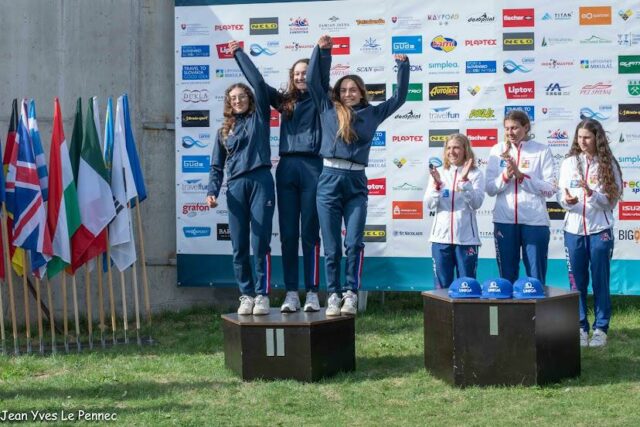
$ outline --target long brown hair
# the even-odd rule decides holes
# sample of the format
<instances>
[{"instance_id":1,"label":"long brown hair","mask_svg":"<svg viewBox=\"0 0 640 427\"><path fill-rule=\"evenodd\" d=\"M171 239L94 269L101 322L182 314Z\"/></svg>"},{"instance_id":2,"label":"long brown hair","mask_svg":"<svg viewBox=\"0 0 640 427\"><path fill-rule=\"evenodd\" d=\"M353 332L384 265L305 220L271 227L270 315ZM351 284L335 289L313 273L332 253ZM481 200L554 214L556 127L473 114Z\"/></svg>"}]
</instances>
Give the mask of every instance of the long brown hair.
<instances>
[{"instance_id":1,"label":"long brown hair","mask_svg":"<svg viewBox=\"0 0 640 427\"><path fill-rule=\"evenodd\" d=\"M528 115L524 111L515 109L510 111L506 114L504 119L503 124L508 120L515 121L519 123L523 127L527 128L526 135L527 140L528 136L531 129L531 124ZM507 156L509 153L511 148L511 144L505 136L505 150L502 154L502 156Z\"/></svg>"},{"instance_id":2,"label":"long brown hair","mask_svg":"<svg viewBox=\"0 0 640 427\"><path fill-rule=\"evenodd\" d=\"M354 115L352 108L344 104L340 99L340 89L343 81L350 80L355 83L362 96L361 104L369 105L368 97L366 87L362 78L356 75L347 75L340 78L336 83L332 90L333 103L335 107L338 120L338 129L337 136L339 136L348 144L354 142L357 137L352 127L353 113Z\"/></svg>"},{"instance_id":3,"label":"long brown hair","mask_svg":"<svg viewBox=\"0 0 640 427\"><path fill-rule=\"evenodd\" d=\"M475 162L475 156L471 148L470 142L467 136L459 133L454 133L449 136L444 146L444 152L443 156L444 160L444 165L445 169L449 169L451 165L448 158L447 153L447 147L449 142L453 140L462 144L464 151L464 163L469 159L473 159L473 164L472 169L476 169Z\"/></svg>"},{"instance_id":4,"label":"long brown hair","mask_svg":"<svg viewBox=\"0 0 640 427\"><path fill-rule=\"evenodd\" d=\"M245 114L252 114L255 110L255 100L254 95L250 88L246 84L240 83L235 83L227 88L225 92L224 99L223 115L224 119L221 129L221 133L223 141L226 141L236 121L236 117L231 106L230 93L234 88L241 88L245 93L248 96L249 102L248 108Z\"/></svg>"},{"instance_id":5,"label":"long brown hair","mask_svg":"<svg viewBox=\"0 0 640 427\"><path fill-rule=\"evenodd\" d=\"M295 104L301 96L302 92L295 86L294 79L294 71L297 65L303 63L309 65L309 59L304 58L296 61L292 66L289 71L289 78L286 91L282 93L283 99L279 109L287 118L292 118Z\"/></svg>"},{"instance_id":6,"label":"long brown hair","mask_svg":"<svg viewBox=\"0 0 640 427\"><path fill-rule=\"evenodd\" d=\"M619 187L616 181L613 168L614 164L621 178L622 176L621 169L617 160L611 151L606 133L599 121L592 119L583 119L577 126L575 131L574 138L569 151L566 157L575 156L580 176L584 175L581 161L579 156L582 152L578 142L578 130L585 129L594 134L596 145L596 155L598 159L598 180L601 184L603 191L611 203L621 197L623 189Z\"/></svg>"}]
</instances>

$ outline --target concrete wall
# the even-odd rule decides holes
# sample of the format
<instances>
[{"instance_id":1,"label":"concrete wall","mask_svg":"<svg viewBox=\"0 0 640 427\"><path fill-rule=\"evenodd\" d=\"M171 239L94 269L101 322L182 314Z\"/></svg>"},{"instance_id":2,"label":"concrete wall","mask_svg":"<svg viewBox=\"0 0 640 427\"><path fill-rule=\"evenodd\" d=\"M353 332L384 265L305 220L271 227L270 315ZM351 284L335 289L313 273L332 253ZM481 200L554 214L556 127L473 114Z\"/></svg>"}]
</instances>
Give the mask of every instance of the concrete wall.
<instances>
[{"instance_id":1,"label":"concrete wall","mask_svg":"<svg viewBox=\"0 0 640 427\"><path fill-rule=\"evenodd\" d=\"M0 137L5 143L12 98L32 98L36 100L39 126L48 158L54 97L60 98L66 136L70 141L76 98L83 96L83 114L85 114L89 96L99 96L103 117L107 96L116 97L124 92L129 93L133 126L150 198L141 205L152 310L178 309L196 304L210 304L216 302L227 306L238 290L177 288L175 261L174 97L174 2L170 0L0 0L0 27L4 30L0 49ZM53 283L56 311L62 310L58 278ZM84 278L78 285L81 310L84 306ZM115 275L117 307L120 308L119 276ZM19 281L16 287L16 301L22 301L21 285ZM129 290L128 306L132 309L130 283L127 275ZM5 289L3 293L5 311L9 298ZM96 280L93 285L95 311Z\"/></svg>"}]
</instances>

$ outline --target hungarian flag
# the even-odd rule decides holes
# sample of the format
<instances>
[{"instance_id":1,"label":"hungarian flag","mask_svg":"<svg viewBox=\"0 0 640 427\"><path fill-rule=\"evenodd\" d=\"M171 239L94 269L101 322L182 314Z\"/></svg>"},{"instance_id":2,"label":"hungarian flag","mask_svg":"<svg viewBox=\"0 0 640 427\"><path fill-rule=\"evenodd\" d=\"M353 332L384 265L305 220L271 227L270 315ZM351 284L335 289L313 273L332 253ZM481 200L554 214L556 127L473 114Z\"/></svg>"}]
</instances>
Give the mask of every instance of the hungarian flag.
<instances>
[{"instance_id":1,"label":"hungarian flag","mask_svg":"<svg viewBox=\"0 0 640 427\"><path fill-rule=\"evenodd\" d=\"M100 148L99 138L94 120L93 103L90 103L88 109L80 154L77 160L78 168L76 183L81 220L81 224L72 239L72 271L74 272L83 264L106 251L107 247L107 240L106 227L116 215L111 189L108 182L108 176ZM70 154L73 168L74 158L74 149Z\"/></svg>"},{"instance_id":2,"label":"hungarian flag","mask_svg":"<svg viewBox=\"0 0 640 427\"><path fill-rule=\"evenodd\" d=\"M50 279L71 263L71 238L79 227L81 222L76 189L69 153L64 133L62 116L58 98L55 98L53 124L49 166L49 196L47 221L52 238L53 257L49 262L47 268L47 275Z\"/></svg>"},{"instance_id":3,"label":"hungarian flag","mask_svg":"<svg viewBox=\"0 0 640 427\"><path fill-rule=\"evenodd\" d=\"M123 98L123 106L124 126L126 142L126 149L134 180L139 203L143 201L147 198L147 195L142 171L138 155L131 125L129 110L128 96L124 93Z\"/></svg>"},{"instance_id":4,"label":"hungarian flag","mask_svg":"<svg viewBox=\"0 0 640 427\"><path fill-rule=\"evenodd\" d=\"M31 268L38 277L42 277L43 270L52 254L51 240L47 224L46 212L38 175L33 146L27 127L27 105L25 99L22 104L16 139L17 157L15 165L11 165L15 170L15 194L13 232L14 245L29 250L31 254Z\"/></svg>"}]
</instances>

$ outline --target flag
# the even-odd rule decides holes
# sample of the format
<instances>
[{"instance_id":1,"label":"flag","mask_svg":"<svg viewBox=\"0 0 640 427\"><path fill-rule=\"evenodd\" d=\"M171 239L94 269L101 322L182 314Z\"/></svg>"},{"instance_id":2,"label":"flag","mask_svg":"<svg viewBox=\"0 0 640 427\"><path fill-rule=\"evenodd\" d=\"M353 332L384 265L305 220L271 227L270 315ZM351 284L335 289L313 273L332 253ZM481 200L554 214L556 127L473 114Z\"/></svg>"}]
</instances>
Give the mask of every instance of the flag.
<instances>
[{"instance_id":1,"label":"flag","mask_svg":"<svg viewBox=\"0 0 640 427\"><path fill-rule=\"evenodd\" d=\"M129 110L128 96L124 93L123 98L123 106L124 126L126 141L126 149L134 180L139 202L143 202L147 197L147 195L142 172L131 125Z\"/></svg>"},{"instance_id":2,"label":"flag","mask_svg":"<svg viewBox=\"0 0 640 427\"><path fill-rule=\"evenodd\" d=\"M103 148L103 139L102 135L100 122L99 117L99 107L98 96L93 96L92 99L94 114L93 116L94 122L98 136L99 142L99 146Z\"/></svg>"},{"instance_id":3,"label":"flag","mask_svg":"<svg viewBox=\"0 0 640 427\"><path fill-rule=\"evenodd\" d=\"M63 122L58 98L55 98L53 124L49 166L50 167L48 213L47 220L52 239L53 257L47 266L47 274L50 279L71 263L71 247L70 240L81 224L76 188L69 153L63 128Z\"/></svg>"},{"instance_id":4,"label":"flag","mask_svg":"<svg viewBox=\"0 0 640 427\"><path fill-rule=\"evenodd\" d=\"M70 146L69 147L69 155L70 159L75 183L77 188L78 171L82 147L83 130L82 119L82 107L81 98L78 98L76 105L76 110L73 129Z\"/></svg>"},{"instance_id":5,"label":"flag","mask_svg":"<svg viewBox=\"0 0 640 427\"><path fill-rule=\"evenodd\" d=\"M82 143L82 147L78 161L77 190L81 221L81 225L73 236L72 241L72 271L76 271L81 265L106 251L107 238L106 227L116 215L111 189L107 181L107 172L100 149L98 136L94 120L93 104L89 103Z\"/></svg>"},{"instance_id":6,"label":"flag","mask_svg":"<svg viewBox=\"0 0 640 427\"><path fill-rule=\"evenodd\" d=\"M5 273L4 252L4 245L2 239L2 234L0 234L0 277L5 278ZM2 204L5 203L6 197L5 186L4 171L0 175L0 209L2 208ZM0 143L0 152L1 150L1 141ZM2 322L5 319L0 319Z\"/></svg>"},{"instance_id":7,"label":"flag","mask_svg":"<svg viewBox=\"0 0 640 427\"><path fill-rule=\"evenodd\" d=\"M28 126L35 156L36 167L44 202L47 202L48 198L48 175L45 155L43 149L37 122L36 116L35 103L32 99L29 104L28 117Z\"/></svg>"},{"instance_id":8,"label":"flag","mask_svg":"<svg viewBox=\"0 0 640 427\"><path fill-rule=\"evenodd\" d=\"M23 274L24 262L24 250L13 245L13 217L15 194L15 165L17 161L17 151L16 140L18 125L18 115L17 98L12 101L12 110L6 142L5 152L3 158L3 167L6 174L5 186L6 190L6 194L7 222L10 256L12 266L16 273L21 276Z\"/></svg>"},{"instance_id":9,"label":"flag","mask_svg":"<svg viewBox=\"0 0 640 427\"><path fill-rule=\"evenodd\" d=\"M29 250L31 257L31 268L38 277L42 277L43 270L51 256L52 252L51 240L46 220L46 212L38 175L33 145L27 127L28 123L26 99L22 101L20 117L16 139L17 152L17 160L15 166L15 198L13 230L14 245Z\"/></svg>"}]
</instances>

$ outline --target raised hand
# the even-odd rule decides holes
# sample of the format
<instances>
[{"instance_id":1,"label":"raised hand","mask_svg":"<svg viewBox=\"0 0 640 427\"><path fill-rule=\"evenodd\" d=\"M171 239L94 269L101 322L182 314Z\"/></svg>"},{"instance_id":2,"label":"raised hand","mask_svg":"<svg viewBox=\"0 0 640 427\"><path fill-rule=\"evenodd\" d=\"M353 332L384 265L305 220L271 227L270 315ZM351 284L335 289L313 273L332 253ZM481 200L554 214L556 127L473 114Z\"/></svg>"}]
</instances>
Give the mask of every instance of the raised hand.
<instances>
[{"instance_id":1,"label":"raised hand","mask_svg":"<svg viewBox=\"0 0 640 427\"><path fill-rule=\"evenodd\" d=\"M581 179L579 184L582 189L584 190L587 197L591 197L593 190L591 189L586 181Z\"/></svg>"},{"instance_id":2,"label":"raised hand","mask_svg":"<svg viewBox=\"0 0 640 427\"><path fill-rule=\"evenodd\" d=\"M405 62L408 60L408 56L404 54L395 54L394 57L394 59L398 61Z\"/></svg>"},{"instance_id":3,"label":"raised hand","mask_svg":"<svg viewBox=\"0 0 640 427\"><path fill-rule=\"evenodd\" d=\"M333 46L333 42L332 38L328 35L323 35L319 38L318 42L318 46L322 49L331 49Z\"/></svg>"},{"instance_id":4,"label":"raised hand","mask_svg":"<svg viewBox=\"0 0 640 427\"><path fill-rule=\"evenodd\" d=\"M465 162L463 167L461 179L462 181L466 181L468 179L468 175L474 164L474 160L470 158Z\"/></svg>"},{"instance_id":5,"label":"raised hand","mask_svg":"<svg viewBox=\"0 0 640 427\"><path fill-rule=\"evenodd\" d=\"M572 205L576 204L578 201L578 197L576 196L572 196L568 189L566 187L565 190L564 200L567 204Z\"/></svg>"},{"instance_id":6,"label":"raised hand","mask_svg":"<svg viewBox=\"0 0 640 427\"><path fill-rule=\"evenodd\" d=\"M228 44L229 48L232 55L238 50L242 48L241 47L240 42L239 42L235 40L232 40L228 42Z\"/></svg>"},{"instance_id":7,"label":"raised hand","mask_svg":"<svg viewBox=\"0 0 640 427\"><path fill-rule=\"evenodd\" d=\"M431 176L432 176L434 183L436 187L440 187L442 184L441 178L439 173L436 167L430 164L429 167L429 171Z\"/></svg>"}]
</instances>

